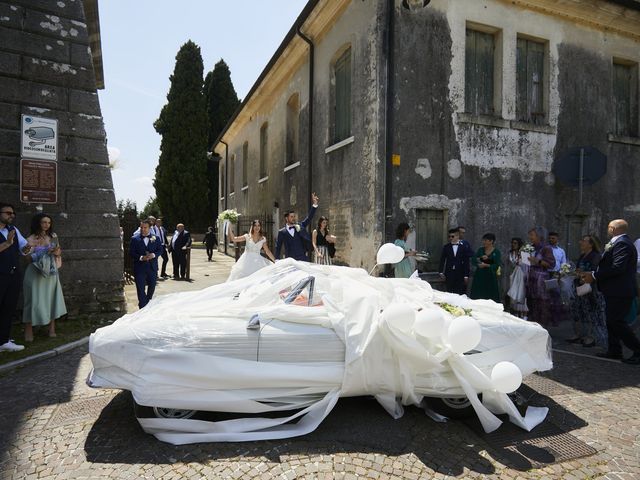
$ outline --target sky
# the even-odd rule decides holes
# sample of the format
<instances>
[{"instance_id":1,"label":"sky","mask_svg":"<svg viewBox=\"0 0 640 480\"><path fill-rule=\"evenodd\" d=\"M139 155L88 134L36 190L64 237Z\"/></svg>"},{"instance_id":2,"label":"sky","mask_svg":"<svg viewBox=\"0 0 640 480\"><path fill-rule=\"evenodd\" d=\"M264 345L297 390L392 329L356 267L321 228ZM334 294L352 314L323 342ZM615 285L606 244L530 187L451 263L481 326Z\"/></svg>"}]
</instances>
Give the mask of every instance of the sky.
<instances>
[{"instance_id":1,"label":"sky","mask_svg":"<svg viewBox=\"0 0 640 480\"><path fill-rule=\"evenodd\" d=\"M306 4L306 0L183 0L176 2L165 0L101 0L99 4L100 25L105 82L105 90L98 90L107 136L110 161L114 164L113 177L116 199L129 199L135 201L139 211L155 193L152 182L159 156L161 137L154 131L153 124L165 103L170 84L169 79L175 65L175 57L180 47L190 39L200 46L204 64L204 77L222 57L229 66L233 83L240 100L244 98Z\"/></svg>"}]
</instances>

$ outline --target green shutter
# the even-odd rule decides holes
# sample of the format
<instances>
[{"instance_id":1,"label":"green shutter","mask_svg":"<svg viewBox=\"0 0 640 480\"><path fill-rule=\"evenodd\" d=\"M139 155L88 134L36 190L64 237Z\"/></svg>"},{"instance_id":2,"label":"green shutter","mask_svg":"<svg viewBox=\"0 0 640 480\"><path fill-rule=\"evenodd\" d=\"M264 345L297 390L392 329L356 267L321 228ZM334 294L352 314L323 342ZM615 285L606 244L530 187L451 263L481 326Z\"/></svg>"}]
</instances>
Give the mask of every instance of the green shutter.
<instances>
[{"instance_id":1,"label":"green shutter","mask_svg":"<svg viewBox=\"0 0 640 480\"><path fill-rule=\"evenodd\" d=\"M351 49L349 48L336 62L334 67L335 81L335 111L334 140L335 142L343 140L351 135L351 126L350 122L351 118Z\"/></svg>"},{"instance_id":2,"label":"green shutter","mask_svg":"<svg viewBox=\"0 0 640 480\"><path fill-rule=\"evenodd\" d=\"M614 103L615 112L614 121L615 121L614 130L616 134L624 136L631 136L631 126L630 122L631 112L631 67L626 65L618 64L614 64L614 76L613 81Z\"/></svg>"},{"instance_id":3,"label":"green shutter","mask_svg":"<svg viewBox=\"0 0 640 480\"><path fill-rule=\"evenodd\" d=\"M516 100L516 116L519 121L540 124L545 123L544 100L544 44L537 42L519 38L517 41L517 53L516 76L517 89Z\"/></svg>"},{"instance_id":4,"label":"green shutter","mask_svg":"<svg viewBox=\"0 0 640 480\"><path fill-rule=\"evenodd\" d=\"M494 97L494 61L495 39L492 34L467 29L466 36L465 65L465 110L470 113L490 115L494 113L493 101Z\"/></svg>"}]
</instances>

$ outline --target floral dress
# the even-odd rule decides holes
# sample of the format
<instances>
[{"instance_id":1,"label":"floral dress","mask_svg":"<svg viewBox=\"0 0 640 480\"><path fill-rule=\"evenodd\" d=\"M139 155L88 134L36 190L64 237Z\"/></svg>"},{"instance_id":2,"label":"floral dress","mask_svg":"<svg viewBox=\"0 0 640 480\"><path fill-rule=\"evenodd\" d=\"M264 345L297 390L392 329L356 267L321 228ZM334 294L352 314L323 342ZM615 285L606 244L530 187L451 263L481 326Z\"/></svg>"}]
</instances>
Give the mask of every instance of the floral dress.
<instances>
[{"instance_id":1,"label":"floral dress","mask_svg":"<svg viewBox=\"0 0 640 480\"><path fill-rule=\"evenodd\" d=\"M596 284L592 284L592 291L586 295L573 297L570 307L571 317L574 323L574 329L577 337L586 338L593 338L598 346L607 347L607 336L605 305L604 296L597 289ZM577 262L577 268L583 271L595 271L601 257L598 252L592 251L587 254L582 255Z\"/></svg>"},{"instance_id":2,"label":"floral dress","mask_svg":"<svg viewBox=\"0 0 640 480\"><path fill-rule=\"evenodd\" d=\"M554 267L556 262L551 247L547 245L537 245L532 256L547 263L550 267L546 268L536 265L530 265L528 269L528 275L526 285L527 293L526 298L529 311L528 319L545 327L558 325L558 320L553 317L552 306L552 296L551 291L547 289L545 281L551 279L550 272Z\"/></svg>"}]
</instances>

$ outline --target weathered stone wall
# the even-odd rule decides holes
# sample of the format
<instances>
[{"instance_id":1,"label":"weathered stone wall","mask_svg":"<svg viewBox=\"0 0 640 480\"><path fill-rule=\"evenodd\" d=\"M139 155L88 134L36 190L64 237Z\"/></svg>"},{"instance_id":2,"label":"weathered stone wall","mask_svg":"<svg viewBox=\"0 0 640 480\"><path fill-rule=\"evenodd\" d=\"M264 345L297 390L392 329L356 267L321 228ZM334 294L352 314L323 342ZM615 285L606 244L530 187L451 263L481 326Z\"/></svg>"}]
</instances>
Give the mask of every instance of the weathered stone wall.
<instances>
[{"instance_id":1,"label":"weathered stone wall","mask_svg":"<svg viewBox=\"0 0 640 480\"><path fill-rule=\"evenodd\" d=\"M587 215L580 233L594 232L604 237L608 220L624 216L631 221L632 235L640 234L640 194L634 184L640 176L640 146L609 141L613 115L611 78L613 58L620 57L636 62L640 61L640 41L576 24L566 19L529 11L500 1L434 0L426 8L413 12L396 8L395 137L394 153L401 154L401 166L394 168L393 218L415 221L415 208L443 209L448 212L449 226L466 225L473 246L479 246L482 234L490 231L498 235L498 247L505 251L512 236L524 237L531 226L540 224L559 231L564 238L569 229L567 216L579 206L577 189L563 185L553 174L554 163L569 147L594 146L608 156L608 173L592 187L586 187L582 209ZM464 112L465 29L470 22L496 29L497 113L494 118L475 117ZM516 88L515 50L518 34L546 41L546 125L538 127L516 122L515 102Z\"/></svg>"},{"instance_id":2,"label":"weathered stone wall","mask_svg":"<svg viewBox=\"0 0 640 480\"><path fill-rule=\"evenodd\" d=\"M119 316L124 310L122 253L111 172L109 167L104 127L97 93L83 4L80 0L49 1L41 0L17 0L9 2L0 0L0 198L14 203L18 212L17 225L26 236L29 231L29 218L40 210L51 214L63 251L63 267L60 274L70 314L100 312ZM53 205L25 205L19 199L20 117L22 113L57 119L59 132L58 155L58 203Z\"/></svg>"}]
</instances>

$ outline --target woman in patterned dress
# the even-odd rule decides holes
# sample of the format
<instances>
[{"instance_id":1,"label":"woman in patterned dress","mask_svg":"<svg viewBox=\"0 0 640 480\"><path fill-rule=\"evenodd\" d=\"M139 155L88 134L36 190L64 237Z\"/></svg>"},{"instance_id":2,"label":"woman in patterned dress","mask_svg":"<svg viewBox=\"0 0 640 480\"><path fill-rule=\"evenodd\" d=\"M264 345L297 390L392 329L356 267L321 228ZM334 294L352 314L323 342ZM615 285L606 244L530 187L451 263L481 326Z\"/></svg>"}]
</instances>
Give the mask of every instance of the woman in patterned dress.
<instances>
[{"instance_id":1,"label":"woman in patterned dress","mask_svg":"<svg viewBox=\"0 0 640 480\"><path fill-rule=\"evenodd\" d=\"M529 309L529 313L528 320L538 323L546 328L553 325L557 325L557 320L553 318L551 306L552 299L550 292L547 288L545 282L551 278L550 272L555 266L555 259L552 248L546 243L548 236L546 228L538 226L531 229L528 233L529 240L535 249L528 259L530 263L526 286L527 290L527 305Z\"/></svg>"},{"instance_id":2,"label":"woman in patterned dress","mask_svg":"<svg viewBox=\"0 0 640 480\"><path fill-rule=\"evenodd\" d=\"M329 233L328 220L326 216L321 216L318 221L317 229L314 229L312 233L312 243L314 251L314 261L316 264L331 265L332 263L329 249L331 244L335 244L336 238L335 236Z\"/></svg>"}]
</instances>

